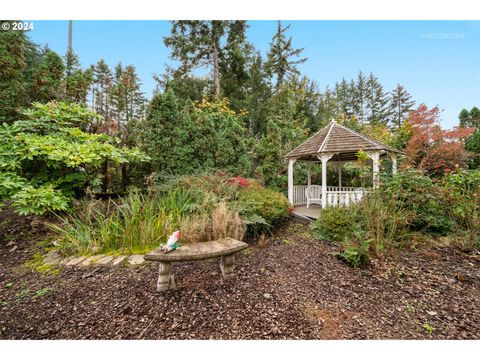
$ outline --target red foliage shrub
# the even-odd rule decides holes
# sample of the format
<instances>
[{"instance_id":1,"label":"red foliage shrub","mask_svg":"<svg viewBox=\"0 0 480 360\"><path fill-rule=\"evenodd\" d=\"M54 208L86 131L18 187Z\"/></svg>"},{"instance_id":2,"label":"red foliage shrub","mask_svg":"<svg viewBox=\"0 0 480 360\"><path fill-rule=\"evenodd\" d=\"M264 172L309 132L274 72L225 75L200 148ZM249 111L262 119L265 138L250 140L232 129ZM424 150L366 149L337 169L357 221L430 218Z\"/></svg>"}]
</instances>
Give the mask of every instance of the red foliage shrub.
<instances>
[{"instance_id":1,"label":"red foliage shrub","mask_svg":"<svg viewBox=\"0 0 480 360\"><path fill-rule=\"evenodd\" d=\"M429 110L425 104L421 104L418 109L410 113L408 120L412 126L413 134L405 150L409 163L426 171L431 175L441 176L449 169L462 166L468 157L469 153L465 150L464 141L469 135L473 133L474 129L468 128L457 127L450 130L443 130L439 122L440 110L437 106Z\"/></svg>"},{"instance_id":2,"label":"red foliage shrub","mask_svg":"<svg viewBox=\"0 0 480 360\"><path fill-rule=\"evenodd\" d=\"M241 187L246 188L250 186L251 185L251 181L241 176L237 176L233 178L231 178L227 181L231 184L235 184Z\"/></svg>"}]
</instances>

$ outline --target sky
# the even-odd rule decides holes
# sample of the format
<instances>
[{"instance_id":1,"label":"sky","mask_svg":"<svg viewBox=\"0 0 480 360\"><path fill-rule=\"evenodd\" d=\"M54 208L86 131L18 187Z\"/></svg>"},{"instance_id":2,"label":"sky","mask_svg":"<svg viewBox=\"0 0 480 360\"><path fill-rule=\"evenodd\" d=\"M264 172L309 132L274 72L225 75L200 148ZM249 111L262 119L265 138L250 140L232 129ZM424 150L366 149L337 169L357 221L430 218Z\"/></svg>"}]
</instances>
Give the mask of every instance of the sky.
<instances>
[{"instance_id":1,"label":"sky","mask_svg":"<svg viewBox=\"0 0 480 360\"><path fill-rule=\"evenodd\" d=\"M322 90L327 86L331 87L343 78L349 80L356 77L359 71L375 74L388 92L400 83L409 91L418 104L423 103L430 107L437 105L442 109L441 122L446 129L458 125L458 114L462 109L480 105L480 21L281 21L284 25L291 24L288 35L292 37L294 48L304 48L303 55L309 59L298 67L301 72L317 82ZM73 47L84 67L95 63L102 58L113 68L118 62L135 65L142 84L142 89L149 98L156 84L151 75L164 73L167 64L171 64L169 49L163 43L163 37L169 35L170 23L166 21L78 21L73 22ZM33 30L29 32L30 38L39 45L47 45L60 54L64 54L67 46L68 21L33 21ZM265 55L277 26L276 21L248 21L249 27L247 34L249 41Z\"/></svg>"}]
</instances>

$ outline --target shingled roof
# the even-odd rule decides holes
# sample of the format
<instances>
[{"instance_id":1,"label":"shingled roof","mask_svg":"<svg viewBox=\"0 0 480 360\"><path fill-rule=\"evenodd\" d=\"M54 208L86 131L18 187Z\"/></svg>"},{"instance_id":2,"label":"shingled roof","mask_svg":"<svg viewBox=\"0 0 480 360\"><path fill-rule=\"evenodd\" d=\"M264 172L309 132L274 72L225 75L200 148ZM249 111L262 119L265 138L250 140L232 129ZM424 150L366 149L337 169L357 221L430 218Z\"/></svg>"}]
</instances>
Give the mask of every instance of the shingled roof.
<instances>
[{"instance_id":1,"label":"shingled roof","mask_svg":"<svg viewBox=\"0 0 480 360\"><path fill-rule=\"evenodd\" d=\"M286 155L285 158L294 158L304 160L318 160L317 155L324 153L334 153L337 155L331 160L338 160L345 161L358 159L356 155L359 150L369 151L376 150L387 152L402 153L402 152L387 145L381 143L357 132L344 126L339 124L332 120L328 125L319 131Z\"/></svg>"}]
</instances>

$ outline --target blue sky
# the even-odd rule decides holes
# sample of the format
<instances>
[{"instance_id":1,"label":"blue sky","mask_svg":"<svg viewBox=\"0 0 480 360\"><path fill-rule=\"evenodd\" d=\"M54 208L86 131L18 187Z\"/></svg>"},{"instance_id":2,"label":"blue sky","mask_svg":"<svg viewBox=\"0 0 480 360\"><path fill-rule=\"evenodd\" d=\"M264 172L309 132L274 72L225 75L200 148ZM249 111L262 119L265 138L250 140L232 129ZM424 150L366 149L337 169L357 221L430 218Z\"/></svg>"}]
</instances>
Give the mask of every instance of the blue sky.
<instances>
[{"instance_id":1,"label":"blue sky","mask_svg":"<svg viewBox=\"0 0 480 360\"><path fill-rule=\"evenodd\" d=\"M360 70L365 73L374 72L388 91L398 83L403 84L418 103L426 103L429 107L439 105L442 110L442 124L446 127L457 125L460 109L480 105L480 21L287 21L283 22L292 24L289 32L295 47L303 47L308 61L300 66L302 73L317 81L322 89L342 79L354 79ZM170 25L167 21L74 21L73 44L75 52L79 55L83 66L87 66L102 58L112 67L119 62L135 65L143 84L143 90L149 97L155 85L152 75L163 73L169 60L169 49L164 46L163 37L169 33ZM34 21L34 30L28 34L35 43L47 46L64 55L67 44L67 21ZM248 38L263 54L267 51L276 26L276 21L249 21Z\"/></svg>"}]
</instances>

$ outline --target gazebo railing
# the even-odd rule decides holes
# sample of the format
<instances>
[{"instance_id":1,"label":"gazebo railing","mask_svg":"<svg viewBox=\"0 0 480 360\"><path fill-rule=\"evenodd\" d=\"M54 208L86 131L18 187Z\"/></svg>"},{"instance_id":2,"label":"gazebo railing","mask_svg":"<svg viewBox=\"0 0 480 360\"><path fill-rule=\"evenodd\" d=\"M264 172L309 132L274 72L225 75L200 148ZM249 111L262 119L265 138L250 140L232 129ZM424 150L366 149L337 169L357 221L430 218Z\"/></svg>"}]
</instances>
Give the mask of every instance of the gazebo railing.
<instances>
[{"instance_id":1,"label":"gazebo railing","mask_svg":"<svg viewBox=\"0 0 480 360\"><path fill-rule=\"evenodd\" d=\"M358 187L349 187L327 186L327 206L348 206L361 200L364 195L367 191L366 189ZM297 185L293 187L293 205L303 205L307 203L305 192L308 185Z\"/></svg>"},{"instance_id":2,"label":"gazebo railing","mask_svg":"<svg viewBox=\"0 0 480 360\"><path fill-rule=\"evenodd\" d=\"M354 191L327 191L327 206L331 206L338 207L338 206L347 207L350 205L360 201L363 197L365 195L365 191L358 190Z\"/></svg>"},{"instance_id":3,"label":"gazebo railing","mask_svg":"<svg viewBox=\"0 0 480 360\"><path fill-rule=\"evenodd\" d=\"M307 203L306 194L305 196L305 191L307 187L307 185L298 185L293 187L293 205L302 205Z\"/></svg>"}]
</instances>

